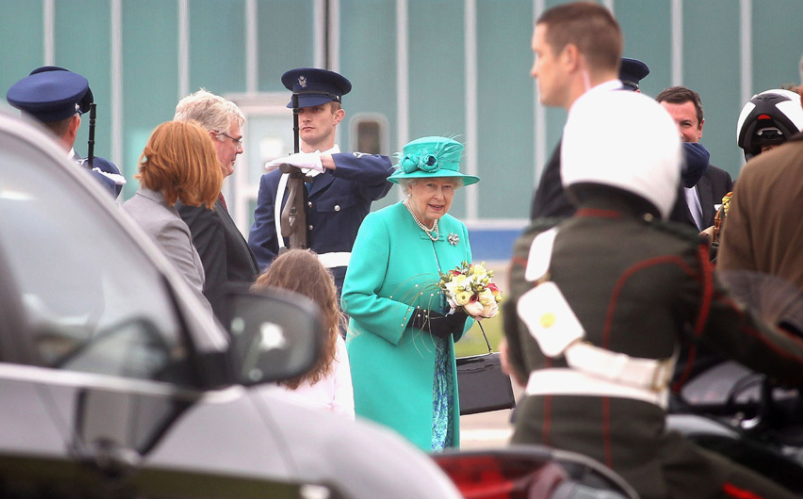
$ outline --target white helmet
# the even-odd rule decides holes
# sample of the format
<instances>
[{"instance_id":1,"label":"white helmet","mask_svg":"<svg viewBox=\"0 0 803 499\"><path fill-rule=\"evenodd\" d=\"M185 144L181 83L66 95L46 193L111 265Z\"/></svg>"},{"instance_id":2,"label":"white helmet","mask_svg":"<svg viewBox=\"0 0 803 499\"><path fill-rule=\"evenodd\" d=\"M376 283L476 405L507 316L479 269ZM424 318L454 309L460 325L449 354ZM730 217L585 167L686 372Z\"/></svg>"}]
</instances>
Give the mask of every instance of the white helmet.
<instances>
[{"instance_id":1,"label":"white helmet","mask_svg":"<svg viewBox=\"0 0 803 499\"><path fill-rule=\"evenodd\" d=\"M742 110L737 123L737 145L744 150L746 160L761 153L762 146L777 145L784 143L791 137L803 129L803 109L800 95L792 91L780 89L770 89L753 96L745 105Z\"/></svg>"},{"instance_id":2,"label":"white helmet","mask_svg":"<svg viewBox=\"0 0 803 499\"><path fill-rule=\"evenodd\" d=\"M571 192L571 186L588 183L615 187L632 193L648 201L657 208L663 218L667 219L676 200L682 167L682 152L680 139L674 121L663 107L652 99L639 93L620 91L591 91L580 97L571 108L564 130L561 149L561 170L563 185Z\"/></svg>"}]
</instances>

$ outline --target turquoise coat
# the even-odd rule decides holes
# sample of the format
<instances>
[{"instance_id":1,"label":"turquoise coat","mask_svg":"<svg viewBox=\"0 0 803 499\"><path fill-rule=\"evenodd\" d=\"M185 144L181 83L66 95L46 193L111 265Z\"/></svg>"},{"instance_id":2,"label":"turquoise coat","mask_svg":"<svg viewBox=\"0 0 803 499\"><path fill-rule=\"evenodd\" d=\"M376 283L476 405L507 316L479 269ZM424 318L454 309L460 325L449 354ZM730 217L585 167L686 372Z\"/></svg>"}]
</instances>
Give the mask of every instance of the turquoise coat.
<instances>
[{"instance_id":1,"label":"turquoise coat","mask_svg":"<svg viewBox=\"0 0 803 499\"><path fill-rule=\"evenodd\" d=\"M354 388L355 412L359 415L395 429L424 451L431 451L433 412L433 390L435 371L435 338L429 332L406 327L416 306L440 311L444 300L437 286L439 265L443 272L453 269L463 261L472 262L467 228L462 222L447 214L439 220L439 239L434 242L417 225L403 203L398 203L368 215L360 226L343 287L342 300L344 312L350 316L347 344ZM452 425L453 447L459 446L459 408L453 338L447 338L449 366L453 379ZM474 320L468 319L463 332L472 326ZM448 241L450 235L458 239L454 245Z\"/></svg>"}]
</instances>

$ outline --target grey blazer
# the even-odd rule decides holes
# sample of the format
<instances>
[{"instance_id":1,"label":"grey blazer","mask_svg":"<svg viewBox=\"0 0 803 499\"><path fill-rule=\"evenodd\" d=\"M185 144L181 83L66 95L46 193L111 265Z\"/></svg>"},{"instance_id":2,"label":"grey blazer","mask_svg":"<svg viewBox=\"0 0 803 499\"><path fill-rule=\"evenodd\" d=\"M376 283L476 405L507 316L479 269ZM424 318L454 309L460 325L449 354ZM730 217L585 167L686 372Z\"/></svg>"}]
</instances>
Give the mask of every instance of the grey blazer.
<instances>
[{"instance_id":1,"label":"grey blazer","mask_svg":"<svg viewBox=\"0 0 803 499\"><path fill-rule=\"evenodd\" d=\"M204 269L198 253L192 242L191 232L189 228L179 215L175 207L168 206L162 194L145 188L140 188L133 197L123 204L123 208L158 245L175 266L184 276L187 281L198 293L202 294L205 277Z\"/></svg>"}]
</instances>

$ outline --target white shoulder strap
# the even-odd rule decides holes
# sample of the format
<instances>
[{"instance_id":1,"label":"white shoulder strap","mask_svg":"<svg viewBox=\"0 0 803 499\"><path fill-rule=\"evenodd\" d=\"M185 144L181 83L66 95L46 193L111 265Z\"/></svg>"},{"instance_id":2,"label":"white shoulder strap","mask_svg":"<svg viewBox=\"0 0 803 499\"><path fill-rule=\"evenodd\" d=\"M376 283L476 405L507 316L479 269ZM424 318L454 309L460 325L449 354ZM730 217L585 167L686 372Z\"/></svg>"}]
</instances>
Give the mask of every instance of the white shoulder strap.
<instances>
[{"instance_id":1,"label":"white shoulder strap","mask_svg":"<svg viewBox=\"0 0 803 499\"><path fill-rule=\"evenodd\" d=\"M555 227L538 235L531 245L525 275L526 280L532 282L537 280L546 274L549 269L555 239L559 229Z\"/></svg>"},{"instance_id":2,"label":"white shoulder strap","mask_svg":"<svg viewBox=\"0 0 803 499\"><path fill-rule=\"evenodd\" d=\"M536 341L545 356L552 358L560 358L570 346L585 337L585 330L558 287L554 282L550 281L539 284L522 295L519 299L517 305L517 313L527 327L529 332Z\"/></svg>"},{"instance_id":3,"label":"white shoulder strap","mask_svg":"<svg viewBox=\"0 0 803 499\"><path fill-rule=\"evenodd\" d=\"M278 184L274 209L275 209L274 218L276 232L279 249L285 248L285 246L281 231L281 215L283 198L286 190L289 174L282 174Z\"/></svg>"}]
</instances>

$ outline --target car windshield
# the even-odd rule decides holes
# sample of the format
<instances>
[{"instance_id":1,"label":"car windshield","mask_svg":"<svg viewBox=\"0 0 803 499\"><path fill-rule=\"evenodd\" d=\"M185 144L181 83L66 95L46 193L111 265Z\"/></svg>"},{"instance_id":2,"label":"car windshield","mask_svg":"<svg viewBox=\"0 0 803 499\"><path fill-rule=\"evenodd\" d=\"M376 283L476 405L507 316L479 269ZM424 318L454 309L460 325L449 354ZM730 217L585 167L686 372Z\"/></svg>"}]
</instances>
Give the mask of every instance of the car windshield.
<instances>
[{"instance_id":1,"label":"car windshield","mask_svg":"<svg viewBox=\"0 0 803 499\"><path fill-rule=\"evenodd\" d=\"M0 133L0 255L11 269L12 283L18 287L27 329L44 365L74 370L153 379L187 355L180 336L181 325L163 277L122 227L60 164L32 145L15 137Z\"/></svg>"}]
</instances>

